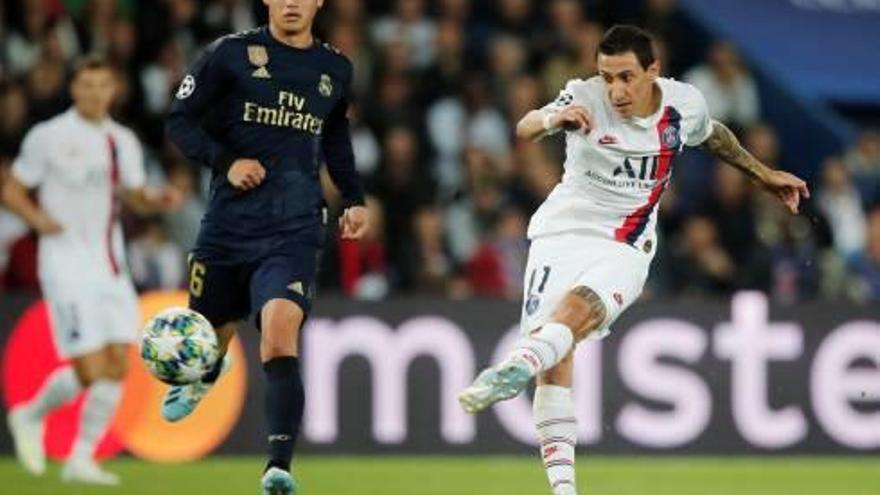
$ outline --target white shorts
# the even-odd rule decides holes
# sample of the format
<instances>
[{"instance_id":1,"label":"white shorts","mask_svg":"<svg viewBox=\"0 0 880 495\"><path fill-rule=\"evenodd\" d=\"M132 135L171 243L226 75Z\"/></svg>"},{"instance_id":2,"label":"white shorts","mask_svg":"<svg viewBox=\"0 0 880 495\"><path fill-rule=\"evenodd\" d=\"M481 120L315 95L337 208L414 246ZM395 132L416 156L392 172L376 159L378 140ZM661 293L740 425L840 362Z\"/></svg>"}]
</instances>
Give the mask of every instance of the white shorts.
<instances>
[{"instance_id":1,"label":"white shorts","mask_svg":"<svg viewBox=\"0 0 880 495\"><path fill-rule=\"evenodd\" d=\"M521 330L524 335L546 324L564 296L575 287L584 286L597 292L606 307L606 319L597 330L590 334L590 339L602 339L610 333L610 325L641 295L654 253L646 253L629 245L612 240L575 233L563 233L538 238L532 241L525 275Z\"/></svg>"},{"instance_id":2,"label":"white shorts","mask_svg":"<svg viewBox=\"0 0 880 495\"><path fill-rule=\"evenodd\" d=\"M119 276L114 279L96 283L78 283L68 280L41 280L43 294L49 309L51 325L57 351L62 357L69 358L82 356L100 349L109 344L126 344L138 340L139 308L137 296L131 281L125 276Z\"/></svg>"}]
</instances>

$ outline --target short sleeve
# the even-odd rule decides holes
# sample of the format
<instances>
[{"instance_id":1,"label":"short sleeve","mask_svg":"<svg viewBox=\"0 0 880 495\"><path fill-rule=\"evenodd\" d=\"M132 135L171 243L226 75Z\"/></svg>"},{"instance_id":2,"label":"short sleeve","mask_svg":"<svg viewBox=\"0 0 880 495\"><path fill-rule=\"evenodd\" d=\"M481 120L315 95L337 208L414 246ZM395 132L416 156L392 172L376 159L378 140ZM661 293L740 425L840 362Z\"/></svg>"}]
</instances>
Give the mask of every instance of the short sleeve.
<instances>
[{"instance_id":1,"label":"short sleeve","mask_svg":"<svg viewBox=\"0 0 880 495\"><path fill-rule=\"evenodd\" d=\"M46 136L46 129L41 124L31 129L24 138L20 151L12 166L12 173L15 178L28 188L35 188L42 183L48 171L49 165L47 151L52 148Z\"/></svg>"},{"instance_id":2,"label":"short sleeve","mask_svg":"<svg viewBox=\"0 0 880 495\"><path fill-rule=\"evenodd\" d=\"M145 177L143 151L139 141L135 135L130 132L126 132L120 140L119 158L120 172L120 179L122 186L126 189L136 189L144 186L145 182Z\"/></svg>"},{"instance_id":3,"label":"short sleeve","mask_svg":"<svg viewBox=\"0 0 880 495\"><path fill-rule=\"evenodd\" d=\"M693 94L690 98L689 112L685 117L685 127L687 134L685 145L693 147L698 146L704 142L711 134L713 130L712 121L705 98L701 92L697 89L693 87Z\"/></svg>"},{"instance_id":4,"label":"short sleeve","mask_svg":"<svg viewBox=\"0 0 880 495\"><path fill-rule=\"evenodd\" d=\"M563 89L559 93L555 99L541 108L542 111L554 113L559 112L574 104L574 94L572 88L572 83L570 80Z\"/></svg>"}]
</instances>

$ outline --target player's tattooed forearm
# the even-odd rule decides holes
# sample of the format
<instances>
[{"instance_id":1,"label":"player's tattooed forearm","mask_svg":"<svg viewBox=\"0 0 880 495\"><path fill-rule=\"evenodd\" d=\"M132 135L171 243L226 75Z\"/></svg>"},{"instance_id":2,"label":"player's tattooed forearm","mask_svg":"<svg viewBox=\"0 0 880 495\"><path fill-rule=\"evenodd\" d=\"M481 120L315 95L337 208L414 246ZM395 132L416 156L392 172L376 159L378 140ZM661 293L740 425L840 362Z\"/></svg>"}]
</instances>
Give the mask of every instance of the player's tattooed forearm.
<instances>
[{"instance_id":1,"label":"player's tattooed forearm","mask_svg":"<svg viewBox=\"0 0 880 495\"><path fill-rule=\"evenodd\" d=\"M606 310L605 305L597 293L588 287L584 286L578 286L571 290L571 294L576 296L584 300L588 303L592 310L591 312L594 320L595 319L600 322L605 320L606 316Z\"/></svg>"},{"instance_id":2,"label":"player's tattooed forearm","mask_svg":"<svg viewBox=\"0 0 880 495\"><path fill-rule=\"evenodd\" d=\"M711 134L702 145L705 150L714 156L729 163L743 172L753 179L761 179L762 173L766 167L746 150L741 145L736 137L730 129L720 122L713 120L713 130Z\"/></svg>"}]
</instances>

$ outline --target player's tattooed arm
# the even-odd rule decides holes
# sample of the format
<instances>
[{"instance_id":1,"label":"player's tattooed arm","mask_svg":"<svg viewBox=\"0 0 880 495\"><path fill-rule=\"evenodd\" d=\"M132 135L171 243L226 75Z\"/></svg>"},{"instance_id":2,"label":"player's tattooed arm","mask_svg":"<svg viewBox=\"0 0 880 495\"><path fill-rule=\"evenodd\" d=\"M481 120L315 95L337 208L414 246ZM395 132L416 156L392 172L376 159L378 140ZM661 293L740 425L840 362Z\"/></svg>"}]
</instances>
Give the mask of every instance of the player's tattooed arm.
<instances>
[{"instance_id":1,"label":"player's tattooed arm","mask_svg":"<svg viewBox=\"0 0 880 495\"><path fill-rule=\"evenodd\" d=\"M605 304L599 295L593 290L585 286L577 286L568 293L554 313L553 319L568 326L573 330L576 342L582 340L606 320L607 312Z\"/></svg>"},{"instance_id":2,"label":"player's tattooed arm","mask_svg":"<svg viewBox=\"0 0 880 495\"><path fill-rule=\"evenodd\" d=\"M707 152L739 169L752 179L762 183L771 170L763 164L742 147L735 135L729 128L719 121L712 120L713 129L711 135L705 140L702 146Z\"/></svg>"},{"instance_id":3,"label":"player's tattooed arm","mask_svg":"<svg viewBox=\"0 0 880 495\"><path fill-rule=\"evenodd\" d=\"M806 198L810 197L809 189L803 180L787 172L771 169L758 160L742 147L733 133L723 123L712 120L713 130L711 134L704 142L702 147L711 154L739 169L769 192L778 197L793 214L798 213L801 197Z\"/></svg>"}]
</instances>

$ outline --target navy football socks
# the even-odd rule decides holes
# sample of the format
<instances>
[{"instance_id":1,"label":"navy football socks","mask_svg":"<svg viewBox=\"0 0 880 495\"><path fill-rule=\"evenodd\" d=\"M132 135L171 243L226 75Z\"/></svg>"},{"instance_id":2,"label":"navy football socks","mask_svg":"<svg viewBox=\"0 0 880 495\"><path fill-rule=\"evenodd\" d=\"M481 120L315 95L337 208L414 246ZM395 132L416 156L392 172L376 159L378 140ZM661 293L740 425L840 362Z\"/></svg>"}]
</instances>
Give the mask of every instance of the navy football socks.
<instances>
[{"instance_id":1,"label":"navy football socks","mask_svg":"<svg viewBox=\"0 0 880 495\"><path fill-rule=\"evenodd\" d=\"M268 428L269 461L266 468L276 467L284 470L289 471L295 445L304 411L305 393L300 373L298 359L294 357L279 357L267 361L263 366L267 381L267 386L265 398L265 411Z\"/></svg>"},{"instance_id":2,"label":"navy football socks","mask_svg":"<svg viewBox=\"0 0 880 495\"><path fill-rule=\"evenodd\" d=\"M223 362L225 357L225 353L224 355L219 357L213 368L203 376L201 381L206 384L211 383L215 383L219 377L223 367Z\"/></svg>"}]
</instances>

